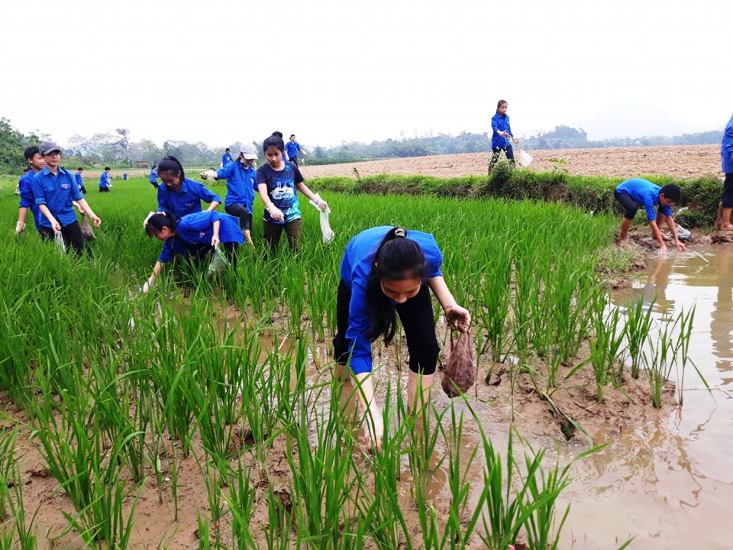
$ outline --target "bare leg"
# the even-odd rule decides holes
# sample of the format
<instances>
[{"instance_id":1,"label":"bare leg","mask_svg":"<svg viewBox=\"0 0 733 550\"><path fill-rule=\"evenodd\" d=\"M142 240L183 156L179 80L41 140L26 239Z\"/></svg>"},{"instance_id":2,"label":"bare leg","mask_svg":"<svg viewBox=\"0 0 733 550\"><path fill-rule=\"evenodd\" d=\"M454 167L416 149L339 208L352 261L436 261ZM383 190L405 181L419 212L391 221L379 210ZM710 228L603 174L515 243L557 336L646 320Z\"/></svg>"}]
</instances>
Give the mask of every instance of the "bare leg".
<instances>
[{"instance_id":1,"label":"bare leg","mask_svg":"<svg viewBox=\"0 0 733 550\"><path fill-rule=\"evenodd\" d=\"M430 394L434 379L434 375L422 375L411 371L408 373L407 394L407 402L408 410L412 412L419 412L423 410L430 398Z\"/></svg>"},{"instance_id":2,"label":"bare leg","mask_svg":"<svg viewBox=\"0 0 733 550\"><path fill-rule=\"evenodd\" d=\"M722 212L720 229L728 231L733 230L733 224L731 224L731 214L733 210L732 208L722 208Z\"/></svg>"},{"instance_id":3,"label":"bare leg","mask_svg":"<svg viewBox=\"0 0 733 550\"><path fill-rule=\"evenodd\" d=\"M245 232L244 233L247 244L253 249L251 250L255 250L255 247L251 237L251 231L247 229L243 231Z\"/></svg>"},{"instance_id":4,"label":"bare leg","mask_svg":"<svg viewBox=\"0 0 733 550\"><path fill-rule=\"evenodd\" d=\"M723 223L723 207L722 202L719 202L717 213L717 217L716 219L715 226L718 230L722 227Z\"/></svg>"},{"instance_id":5,"label":"bare leg","mask_svg":"<svg viewBox=\"0 0 733 550\"><path fill-rule=\"evenodd\" d=\"M375 399L374 392L372 373L360 373L355 375L357 387L361 404L366 414L367 425L370 438L370 444L372 451L377 451L381 450L384 431L382 413Z\"/></svg>"},{"instance_id":6,"label":"bare leg","mask_svg":"<svg viewBox=\"0 0 733 550\"><path fill-rule=\"evenodd\" d=\"M624 241L627 237L629 229L632 221L626 218L623 218L621 226L621 228L619 236L619 242L620 242Z\"/></svg>"}]
</instances>

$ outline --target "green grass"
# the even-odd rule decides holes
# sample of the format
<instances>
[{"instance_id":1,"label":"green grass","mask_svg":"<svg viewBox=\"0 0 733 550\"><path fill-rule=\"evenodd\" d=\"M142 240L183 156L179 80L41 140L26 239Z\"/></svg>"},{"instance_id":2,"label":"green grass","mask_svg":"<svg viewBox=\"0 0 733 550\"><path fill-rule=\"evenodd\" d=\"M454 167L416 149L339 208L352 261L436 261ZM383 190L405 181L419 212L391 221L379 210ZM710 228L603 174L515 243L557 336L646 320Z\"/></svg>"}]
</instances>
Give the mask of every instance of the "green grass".
<instances>
[{"instance_id":1,"label":"green grass","mask_svg":"<svg viewBox=\"0 0 733 550\"><path fill-rule=\"evenodd\" d=\"M569 481L567 468L544 469L542 453L529 450L525 462L515 460L512 446L502 458L483 431L476 449L457 446L468 420L455 407L438 411L429 405L417 418L408 414L396 381L388 385L383 419L386 430L382 451L367 457L341 408L340 386L313 357L332 336L340 258L347 241L359 231L382 223L433 232L444 253L443 271L456 299L473 313L476 345L484 360L505 361L510 356L519 357L518 369L539 361L547 366L535 372L538 385L550 391L568 381L558 374L561 362L579 366L577 355L585 339L608 336L608 317L591 311L604 290L595 270L602 249L610 243L618 221L611 215L590 216L564 204L497 199L470 200L445 197L327 193L336 240L323 247L316 213L305 201L302 246L298 254L263 255L261 222L253 229L257 252L241 249L238 267L211 281L193 266L169 269L150 295L138 293L160 251L160 242L145 237L140 222L156 206L155 193L143 177L117 183L110 194L89 193L88 200L103 222L93 246L94 260L73 258L40 241L31 228L19 239L13 233L18 201L6 185L0 195L0 280L0 389L29 414L35 443L75 512L66 516L69 526L85 542L124 549L131 541L139 492L149 484L160 502L171 502L161 520L178 519L182 464L195 459L210 508L198 513L200 546L285 547L295 544L332 548L372 546L462 548L483 542L489 547L503 550L523 532L552 547L559 538L565 511L555 512L555 499ZM451 503L446 518L435 514L420 483L435 467L435 454L447 470ZM413 502L423 503L420 514L408 515L400 498L404 461L415 479ZM286 481L276 486L267 460L278 447L285 450ZM466 476L466 462L483 464L482 484L472 485ZM0 509L8 515L19 498L0 494ZM269 529L250 522L256 507L262 507ZM616 359L616 353L602 357L605 372ZM258 200L254 220L262 219Z\"/></svg>"}]
</instances>

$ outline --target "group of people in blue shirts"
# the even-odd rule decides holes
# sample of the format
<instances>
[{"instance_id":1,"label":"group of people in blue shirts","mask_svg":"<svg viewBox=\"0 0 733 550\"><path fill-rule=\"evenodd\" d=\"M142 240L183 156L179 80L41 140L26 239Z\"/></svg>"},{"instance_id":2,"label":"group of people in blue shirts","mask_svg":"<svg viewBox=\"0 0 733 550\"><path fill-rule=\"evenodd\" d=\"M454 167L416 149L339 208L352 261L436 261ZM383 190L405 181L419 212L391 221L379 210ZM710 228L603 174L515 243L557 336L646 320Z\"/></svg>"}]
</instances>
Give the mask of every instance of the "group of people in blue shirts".
<instances>
[{"instance_id":1,"label":"group of people in blue shirts","mask_svg":"<svg viewBox=\"0 0 733 550\"><path fill-rule=\"evenodd\" d=\"M21 235L26 227L26 219L30 210L35 227L42 239L51 240L60 235L67 249L78 255L82 254L86 242L74 209L76 207L82 215L87 216L97 228L101 225L101 220L94 212L84 197L84 188L80 169L75 176L60 165L62 151L59 146L51 142L45 142L38 146L29 147L23 152L30 169L20 178L19 185L20 201L18 219L16 226L16 234Z\"/></svg>"}]
</instances>

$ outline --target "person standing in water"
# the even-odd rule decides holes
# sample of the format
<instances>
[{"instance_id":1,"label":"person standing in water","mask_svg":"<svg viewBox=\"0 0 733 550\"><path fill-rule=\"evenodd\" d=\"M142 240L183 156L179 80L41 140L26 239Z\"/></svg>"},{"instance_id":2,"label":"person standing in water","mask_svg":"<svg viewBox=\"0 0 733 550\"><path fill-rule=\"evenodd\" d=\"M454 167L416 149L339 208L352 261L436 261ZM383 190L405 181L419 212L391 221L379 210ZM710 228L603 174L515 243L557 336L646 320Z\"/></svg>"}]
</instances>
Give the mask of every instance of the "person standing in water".
<instances>
[{"instance_id":1,"label":"person standing in water","mask_svg":"<svg viewBox=\"0 0 733 550\"><path fill-rule=\"evenodd\" d=\"M34 200L39 210L40 227L39 232L44 240L50 240L54 238L56 233L61 233L66 246L71 248L77 256L82 254L84 247L84 238L72 205L74 201L78 202L80 209L88 215L96 227L101 226L101 220L92 210L88 203L79 190L73 175L60 165L61 157L61 149L53 143L48 142L41 145L40 151L47 166L34 175L32 186Z\"/></svg>"},{"instance_id":2,"label":"person standing in water","mask_svg":"<svg viewBox=\"0 0 733 550\"><path fill-rule=\"evenodd\" d=\"M673 219L671 207L680 201L681 191L678 185L670 184L660 187L647 180L640 178L633 178L623 182L616 187L614 197L624 211L624 215L618 241L620 245L625 241L632 221L640 207L644 208L647 217L647 221L652 231L652 235L659 245L660 252L667 253L667 248L659 227L662 223L666 223L672 234L676 248L681 251L686 250L686 245L679 240L676 225Z\"/></svg>"},{"instance_id":3,"label":"person standing in water","mask_svg":"<svg viewBox=\"0 0 733 550\"><path fill-rule=\"evenodd\" d=\"M25 149L24 156L30 168L19 180L19 185L20 201L18 215L18 220L16 224L16 235L22 234L27 226L25 220L30 209L36 230L40 232L40 224L39 211L34 199L32 187L33 178L38 172L46 166L45 162L37 146L33 146Z\"/></svg>"},{"instance_id":4,"label":"person standing in water","mask_svg":"<svg viewBox=\"0 0 733 550\"><path fill-rule=\"evenodd\" d=\"M290 250L297 250L301 231L301 212L299 206L297 191L301 192L308 198L317 203L318 208L325 211L328 207L327 203L319 198L306 186L302 175L295 164L282 160L285 147L282 137L273 134L263 142L263 150L268 163L258 168L256 173L259 194L265 206L264 219L264 237L272 252L277 249L283 230L286 233Z\"/></svg>"},{"instance_id":5,"label":"person standing in water","mask_svg":"<svg viewBox=\"0 0 733 550\"><path fill-rule=\"evenodd\" d=\"M242 232L235 217L214 211L205 211L186 215L177 220L174 215L164 212L149 213L143 223L147 236L156 238L164 243L162 251L150 277L141 289L146 294L154 284L164 265L172 260L176 254L186 257L191 255L200 258L212 253L221 243L231 264L236 267L236 250L244 241Z\"/></svg>"},{"instance_id":6,"label":"person standing in water","mask_svg":"<svg viewBox=\"0 0 733 550\"><path fill-rule=\"evenodd\" d=\"M427 396L433 384L439 350L430 293L431 289L442 307L449 325L461 331L467 331L471 321L470 313L456 302L446 284L441 271L442 253L432 235L399 227L380 226L365 230L351 239L342 258L337 296L337 333L333 340L336 374L341 381L354 376L360 389L359 393L361 404L370 414L369 423L373 426L372 443L379 449L383 433L382 416L374 398L371 343L381 337L388 346L396 334L398 315L404 329L409 353L409 369L407 391L407 404L411 411L419 407L418 398Z\"/></svg>"},{"instance_id":7,"label":"person standing in water","mask_svg":"<svg viewBox=\"0 0 733 550\"><path fill-rule=\"evenodd\" d=\"M158 187L158 210L170 213L179 219L185 215L201 211L201 200L210 203L208 210L213 211L221 202L221 197L210 190L200 183L186 178L184 170L180 162L174 156L168 156L159 162L157 173L162 182Z\"/></svg>"},{"instance_id":8,"label":"person standing in water","mask_svg":"<svg viewBox=\"0 0 733 550\"><path fill-rule=\"evenodd\" d=\"M251 236L253 206L255 195L256 169L254 164L258 157L255 147L246 143L241 146L237 160L218 170L206 170L200 173L201 178L205 180L210 179L216 180L223 179L227 180L227 193L225 199L225 211L229 214L238 218L248 244L254 249L254 245Z\"/></svg>"},{"instance_id":9,"label":"person standing in water","mask_svg":"<svg viewBox=\"0 0 733 550\"><path fill-rule=\"evenodd\" d=\"M502 151L504 151L506 157L513 166L514 162L514 155L512 146L512 142L518 142L514 139L510 124L510 120L507 114L508 103L504 100L499 100L497 105L496 114L491 118L492 134L492 156L489 165L488 171L489 175L497 162Z\"/></svg>"},{"instance_id":10,"label":"person standing in water","mask_svg":"<svg viewBox=\"0 0 733 550\"><path fill-rule=\"evenodd\" d=\"M721 202L719 203L718 216L716 222L716 227L722 230L729 231L733 230L733 224L731 224L731 213L733 210L733 115L725 128L721 146L721 166L724 177L724 182Z\"/></svg>"}]
</instances>

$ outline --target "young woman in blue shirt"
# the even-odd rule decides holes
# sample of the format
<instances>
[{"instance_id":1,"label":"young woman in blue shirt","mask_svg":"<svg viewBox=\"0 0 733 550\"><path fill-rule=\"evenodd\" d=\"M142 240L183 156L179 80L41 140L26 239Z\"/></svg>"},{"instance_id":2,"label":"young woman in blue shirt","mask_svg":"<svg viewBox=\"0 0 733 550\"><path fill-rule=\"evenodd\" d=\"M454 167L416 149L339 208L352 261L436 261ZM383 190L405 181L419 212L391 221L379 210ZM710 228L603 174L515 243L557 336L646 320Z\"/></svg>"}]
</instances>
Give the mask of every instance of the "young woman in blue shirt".
<instances>
[{"instance_id":1,"label":"young woman in blue shirt","mask_svg":"<svg viewBox=\"0 0 733 550\"><path fill-rule=\"evenodd\" d=\"M208 211L214 210L221 202L221 197L208 189L201 183L186 178L183 167L176 157L166 156L158 165L158 176L163 182L158 187L158 210L167 212L179 219L185 215L201 211L201 200L209 203Z\"/></svg>"},{"instance_id":2,"label":"young woman in blue shirt","mask_svg":"<svg viewBox=\"0 0 733 550\"><path fill-rule=\"evenodd\" d=\"M371 343L382 337L387 346L396 335L398 315L404 329L409 353L409 368L407 392L407 403L411 410L418 406L417 399L428 394L433 383L439 350L436 334L430 290L434 293L444 311L448 324L461 331L467 330L472 320L469 312L457 304L446 284L441 271L442 254L433 236L429 234L397 227L382 226L365 230L354 237L347 246L342 259L337 297L337 333L333 341L338 376L342 381L353 374L357 381L362 406L371 413L370 423L373 428L373 443L380 447L382 434L382 415L375 401L372 376Z\"/></svg>"},{"instance_id":3,"label":"young woman in blue shirt","mask_svg":"<svg viewBox=\"0 0 733 550\"><path fill-rule=\"evenodd\" d=\"M171 261L176 255L187 256L193 255L199 257L213 252L218 245L222 245L231 263L236 266L236 259L235 250L245 241L236 217L214 211L204 211L186 215L179 219L167 212L150 213L143 223L147 236L156 238L164 243L162 251L150 277L143 287L143 292L147 292L161 272L163 265Z\"/></svg>"},{"instance_id":4,"label":"young woman in blue shirt","mask_svg":"<svg viewBox=\"0 0 733 550\"><path fill-rule=\"evenodd\" d=\"M492 155L488 169L489 175L497 162L502 151L504 151L507 158L511 164L514 164L514 159L512 142L516 142L511 131L509 116L506 114L508 106L507 100L499 100L497 105L496 114L491 118L492 134Z\"/></svg>"}]
</instances>

